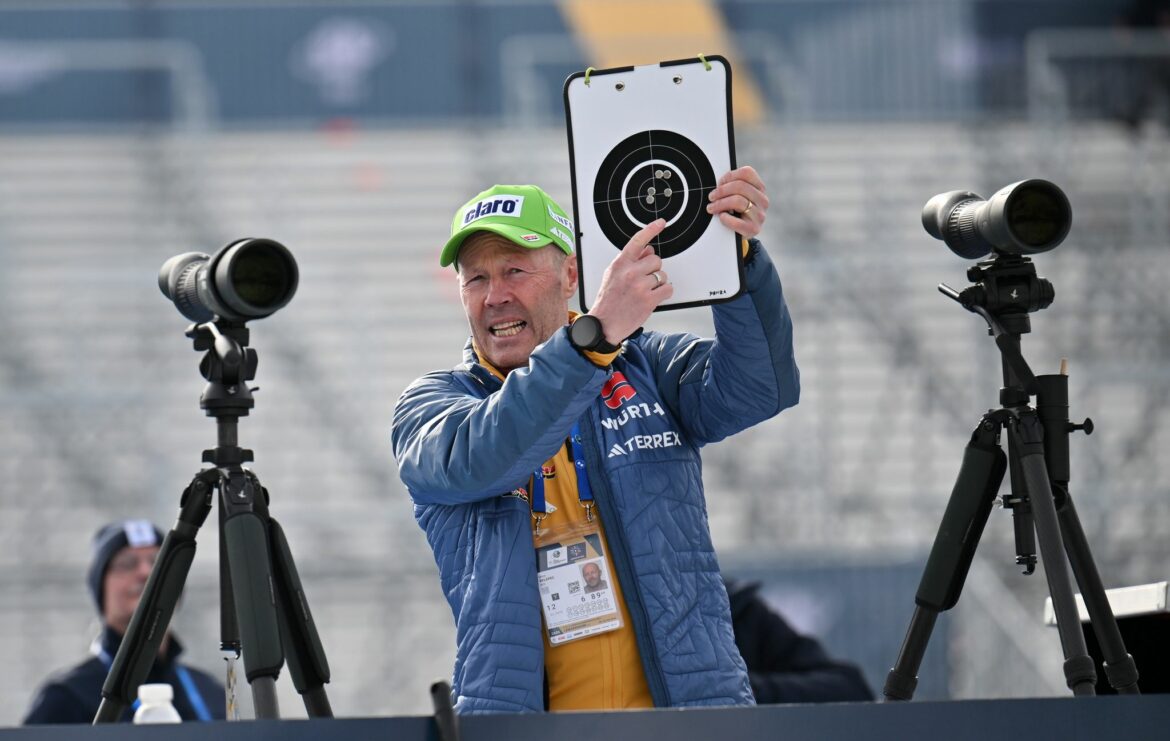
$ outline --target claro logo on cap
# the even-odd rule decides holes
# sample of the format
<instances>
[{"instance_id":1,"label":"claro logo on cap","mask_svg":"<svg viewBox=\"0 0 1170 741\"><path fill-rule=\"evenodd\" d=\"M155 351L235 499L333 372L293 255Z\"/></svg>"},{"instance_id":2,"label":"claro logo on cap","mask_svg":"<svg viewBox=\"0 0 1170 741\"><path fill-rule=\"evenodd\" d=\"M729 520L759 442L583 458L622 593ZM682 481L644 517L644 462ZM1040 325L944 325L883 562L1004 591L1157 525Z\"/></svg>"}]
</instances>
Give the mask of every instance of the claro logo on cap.
<instances>
[{"instance_id":1,"label":"claro logo on cap","mask_svg":"<svg viewBox=\"0 0 1170 741\"><path fill-rule=\"evenodd\" d=\"M497 195L483 199L467 210L462 223L465 226L479 219L491 216L508 216L516 218L520 218L524 196Z\"/></svg>"}]
</instances>

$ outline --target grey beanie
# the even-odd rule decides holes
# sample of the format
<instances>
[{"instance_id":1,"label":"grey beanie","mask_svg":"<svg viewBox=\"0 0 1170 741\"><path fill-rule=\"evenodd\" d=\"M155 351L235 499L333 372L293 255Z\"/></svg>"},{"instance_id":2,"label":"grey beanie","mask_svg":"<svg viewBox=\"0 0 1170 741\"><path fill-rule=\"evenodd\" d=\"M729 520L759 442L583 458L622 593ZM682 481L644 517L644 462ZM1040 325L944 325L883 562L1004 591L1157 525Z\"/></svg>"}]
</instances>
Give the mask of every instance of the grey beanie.
<instances>
[{"instance_id":1,"label":"grey beanie","mask_svg":"<svg viewBox=\"0 0 1170 741\"><path fill-rule=\"evenodd\" d=\"M125 547L141 547L161 545L164 534L148 520L125 520L105 525L95 533L92 545L92 556L86 578L88 587L99 615L103 613L103 592L102 588L105 574L113 556Z\"/></svg>"}]
</instances>

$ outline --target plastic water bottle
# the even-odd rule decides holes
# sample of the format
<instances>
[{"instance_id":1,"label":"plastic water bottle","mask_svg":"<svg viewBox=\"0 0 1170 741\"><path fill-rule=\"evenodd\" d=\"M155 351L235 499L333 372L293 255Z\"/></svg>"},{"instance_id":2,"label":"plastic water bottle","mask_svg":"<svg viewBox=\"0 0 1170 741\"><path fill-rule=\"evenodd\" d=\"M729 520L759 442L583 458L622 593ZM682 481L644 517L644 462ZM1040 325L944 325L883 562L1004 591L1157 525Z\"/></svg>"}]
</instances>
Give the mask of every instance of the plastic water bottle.
<instances>
[{"instance_id":1,"label":"plastic water bottle","mask_svg":"<svg viewBox=\"0 0 1170 741\"><path fill-rule=\"evenodd\" d=\"M158 684L141 684L138 690L138 696L140 704L133 717L133 724L139 724L181 723L182 719L172 704L173 694L173 686L163 683Z\"/></svg>"}]
</instances>

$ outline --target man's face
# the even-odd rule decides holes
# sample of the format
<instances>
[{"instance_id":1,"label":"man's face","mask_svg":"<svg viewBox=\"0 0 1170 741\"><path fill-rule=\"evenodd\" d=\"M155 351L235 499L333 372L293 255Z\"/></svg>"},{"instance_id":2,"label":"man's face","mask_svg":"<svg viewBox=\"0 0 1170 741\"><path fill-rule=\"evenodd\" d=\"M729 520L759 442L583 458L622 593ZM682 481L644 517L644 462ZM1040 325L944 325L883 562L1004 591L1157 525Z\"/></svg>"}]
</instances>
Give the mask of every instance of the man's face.
<instances>
[{"instance_id":1,"label":"man's face","mask_svg":"<svg viewBox=\"0 0 1170 741\"><path fill-rule=\"evenodd\" d=\"M594 563L588 563L582 568L583 576L587 585L592 588L597 586L600 581L600 569L598 565Z\"/></svg>"},{"instance_id":2,"label":"man's face","mask_svg":"<svg viewBox=\"0 0 1170 741\"><path fill-rule=\"evenodd\" d=\"M116 553L111 559L103 580L103 616L105 623L118 632L124 634L140 598L158 553L159 546L146 546L142 547L126 547Z\"/></svg>"},{"instance_id":3,"label":"man's face","mask_svg":"<svg viewBox=\"0 0 1170 741\"><path fill-rule=\"evenodd\" d=\"M504 374L516 368L526 366L534 348L545 341L567 321L566 301L575 293L577 279L576 264L554 245L533 249L521 247L504 238L489 232L480 232L469 238L458 252L458 266L461 298L475 344L485 360Z\"/></svg>"}]
</instances>

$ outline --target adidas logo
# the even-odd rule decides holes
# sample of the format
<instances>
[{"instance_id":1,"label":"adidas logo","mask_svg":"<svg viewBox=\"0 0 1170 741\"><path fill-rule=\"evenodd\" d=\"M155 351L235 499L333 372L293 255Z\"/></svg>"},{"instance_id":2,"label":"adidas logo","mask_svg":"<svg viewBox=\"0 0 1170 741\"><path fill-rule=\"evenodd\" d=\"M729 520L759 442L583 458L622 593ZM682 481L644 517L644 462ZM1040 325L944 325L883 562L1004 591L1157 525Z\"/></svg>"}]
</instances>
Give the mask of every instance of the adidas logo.
<instances>
[{"instance_id":1,"label":"adidas logo","mask_svg":"<svg viewBox=\"0 0 1170 741\"><path fill-rule=\"evenodd\" d=\"M608 458L611 458L628 454L619 444L613 444L608 454Z\"/></svg>"}]
</instances>

